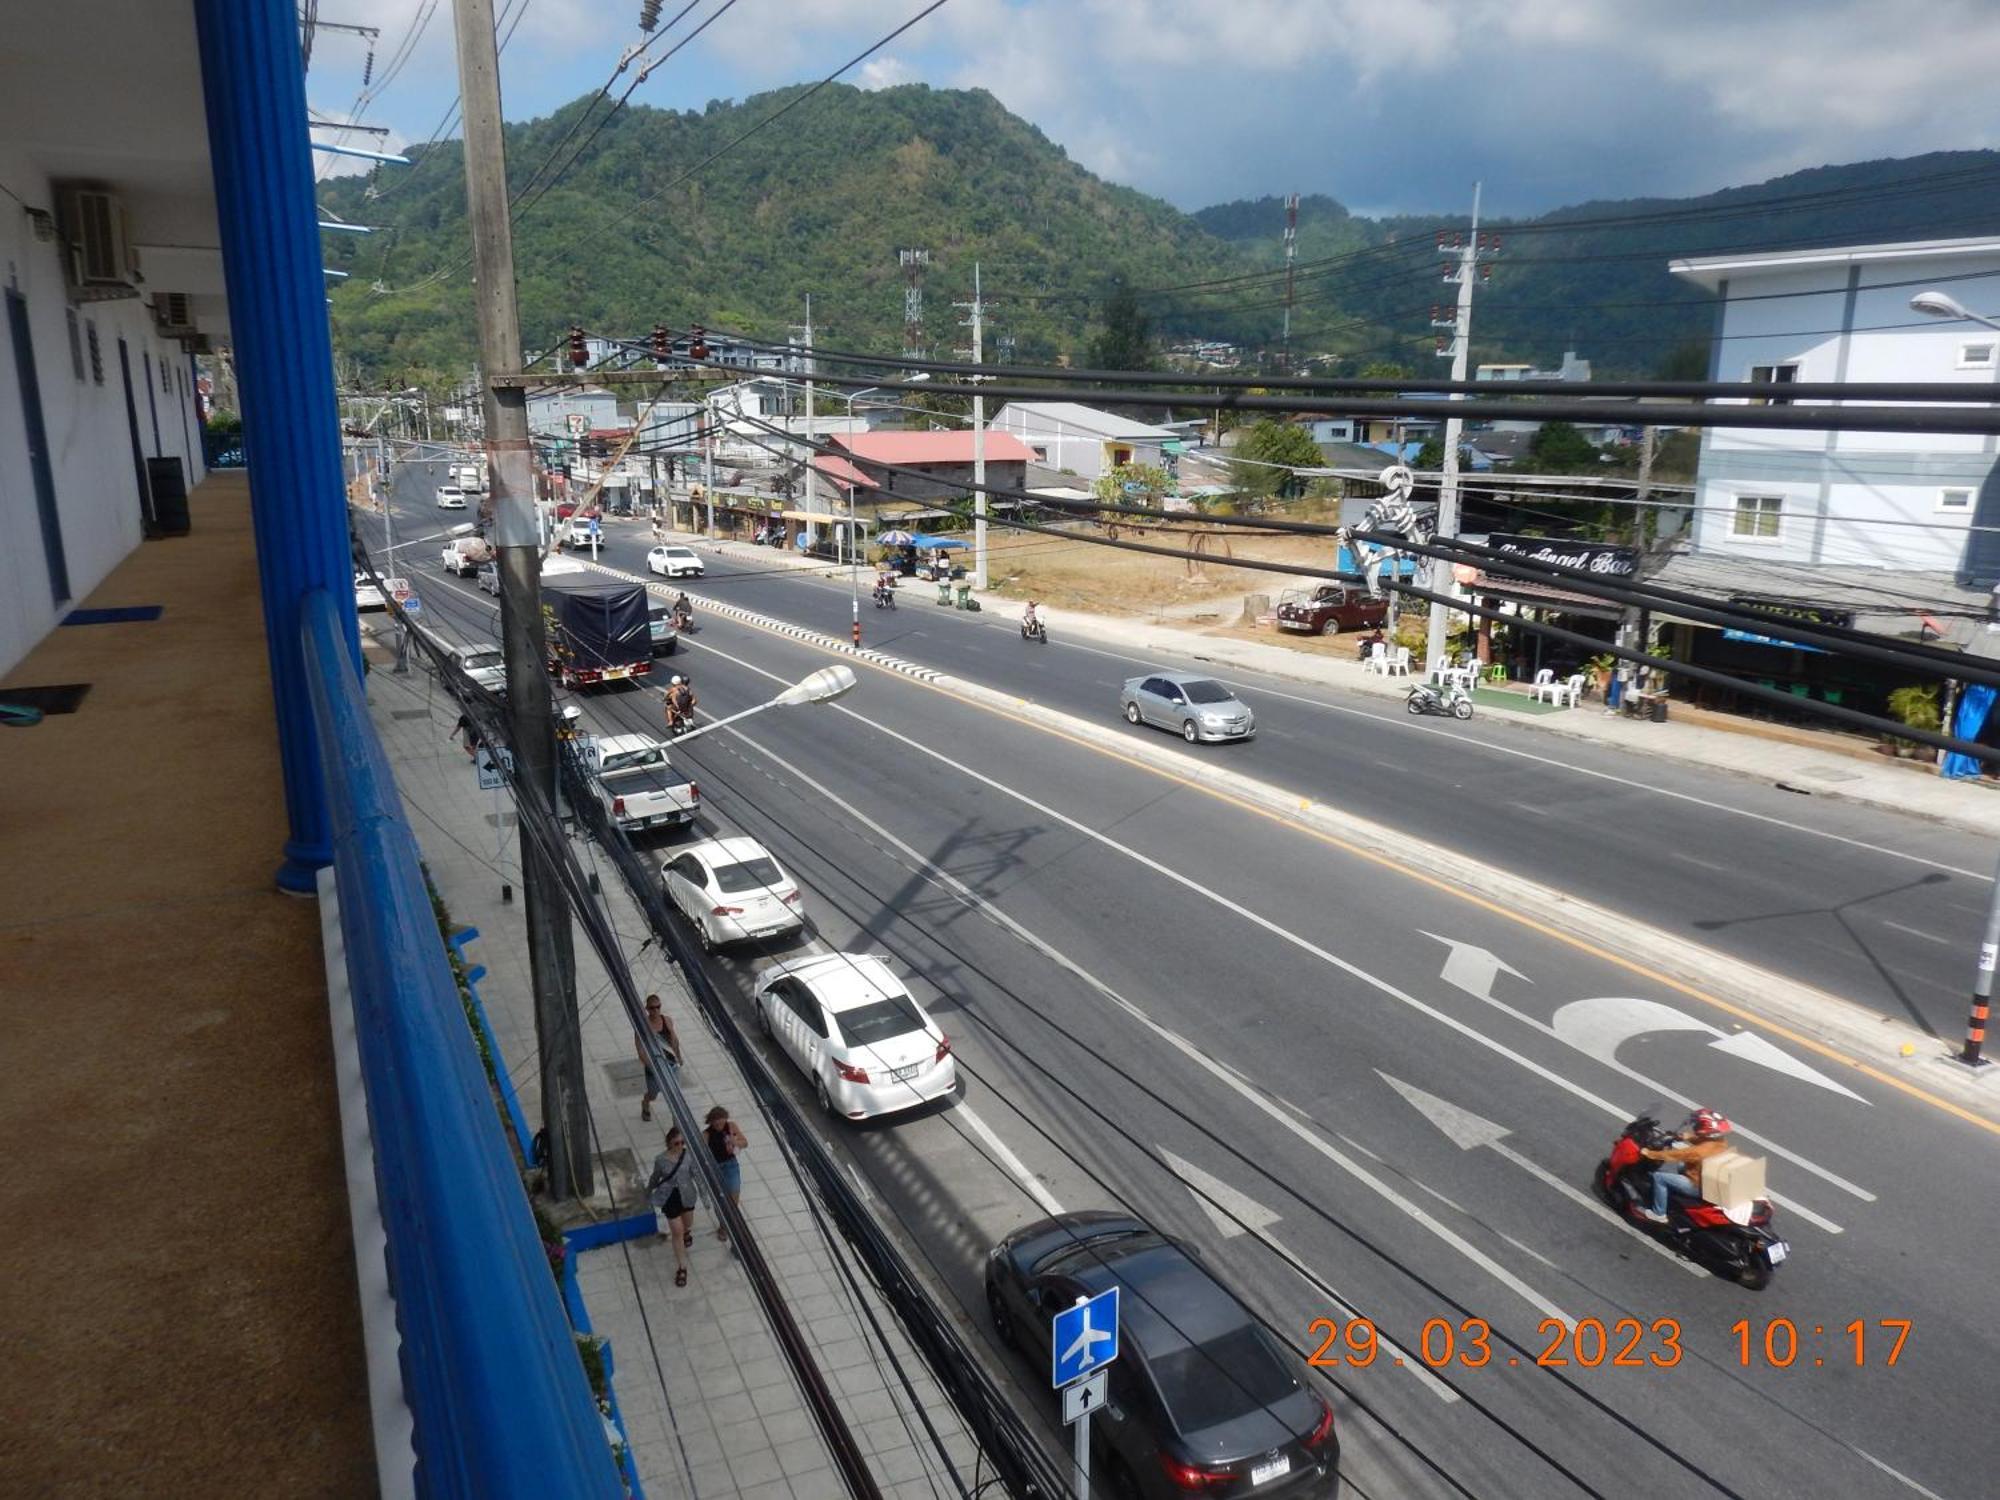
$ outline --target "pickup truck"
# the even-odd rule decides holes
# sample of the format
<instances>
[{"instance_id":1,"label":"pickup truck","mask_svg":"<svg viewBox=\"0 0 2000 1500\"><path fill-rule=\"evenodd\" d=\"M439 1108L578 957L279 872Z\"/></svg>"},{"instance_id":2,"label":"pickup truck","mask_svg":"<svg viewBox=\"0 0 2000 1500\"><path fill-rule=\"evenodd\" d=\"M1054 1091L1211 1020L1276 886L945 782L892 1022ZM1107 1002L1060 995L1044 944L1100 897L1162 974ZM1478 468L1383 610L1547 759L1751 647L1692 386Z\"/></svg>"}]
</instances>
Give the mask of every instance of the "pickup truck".
<instances>
[{"instance_id":1,"label":"pickup truck","mask_svg":"<svg viewBox=\"0 0 2000 1500\"><path fill-rule=\"evenodd\" d=\"M450 538L441 549L441 565L445 571L464 577L477 574L481 565L494 559L493 549L487 541L477 535Z\"/></svg>"},{"instance_id":2,"label":"pickup truck","mask_svg":"<svg viewBox=\"0 0 2000 1500\"><path fill-rule=\"evenodd\" d=\"M1302 589L1289 590L1282 595L1276 609L1276 625L1282 630L1331 636L1346 630L1379 628L1387 623L1387 600L1370 596L1364 587L1334 582L1326 582Z\"/></svg>"},{"instance_id":3,"label":"pickup truck","mask_svg":"<svg viewBox=\"0 0 2000 1500\"><path fill-rule=\"evenodd\" d=\"M598 738L585 745L585 759L593 774L593 784L599 799L618 826L629 831L682 826L692 822L700 806L698 785L669 764L666 748L648 735L634 734Z\"/></svg>"}]
</instances>

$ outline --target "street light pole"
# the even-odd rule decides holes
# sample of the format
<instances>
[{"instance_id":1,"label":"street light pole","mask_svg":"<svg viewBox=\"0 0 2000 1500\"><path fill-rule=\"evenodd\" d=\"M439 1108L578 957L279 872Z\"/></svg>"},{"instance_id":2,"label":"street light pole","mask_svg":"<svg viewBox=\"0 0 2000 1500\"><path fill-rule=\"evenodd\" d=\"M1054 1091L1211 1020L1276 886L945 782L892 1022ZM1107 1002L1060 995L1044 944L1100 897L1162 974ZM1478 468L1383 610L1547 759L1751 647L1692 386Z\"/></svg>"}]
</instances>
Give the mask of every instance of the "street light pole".
<instances>
[{"instance_id":1,"label":"street light pole","mask_svg":"<svg viewBox=\"0 0 2000 1500\"><path fill-rule=\"evenodd\" d=\"M1465 380L1469 361L1471 311L1474 281L1477 274L1481 185L1476 182L1468 241L1458 259L1458 282L1451 375L1454 382ZM1459 526L1459 450L1464 420L1450 415L1445 424L1443 466L1434 536L1443 544L1456 537ZM1432 603L1428 622L1426 670L1434 674L1444 665L1446 639L1450 623L1446 606ZM1451 572L1440 563L1433 563L1434 591L1455 597L1459 589ZM1399 442L1397 463L1403 463Z\"/></svg>"},{"instance_id":2,"label":"street light pole","mask_svg":"<svg viewBox=\"0 0 2000 1500\"><path fill-rule=\"evenodd\" d=\"M1989 1064L1983 1053L1996 966L2000 964L2000 871L1996 871L1980 950L1968 1020L1967 1033L1958 1061L1976 1069ZM1948 294L1934 289L1915 293L1910 300L1911 309L1949 321L1969 321L2000 332L2000 319L1973 312ZM1988 362L2000 372L2000 356Z\"/></svg>"},{"instance_id":3,"label":"street light pole","mask_svg":"<svg viewBox=\"0 0 2000 1500\"><path fill-rule=\"evenodd\" d=\"M523 388L497 384L499 377L518 375L522 363L501 108L493 0L454 0L455 37L464 128L464 153L486 435L510 727L517 781L552 814L558 806L555 737L540 596L540 545L534 513L531 448ZM574 958L569 909L555 864L530 832L531 818L520 822L520 852L541 1077L549 1197L558 1201L591 1195L593 1175L580 1024L574 993Z\"/></svg>"}]
</instances>

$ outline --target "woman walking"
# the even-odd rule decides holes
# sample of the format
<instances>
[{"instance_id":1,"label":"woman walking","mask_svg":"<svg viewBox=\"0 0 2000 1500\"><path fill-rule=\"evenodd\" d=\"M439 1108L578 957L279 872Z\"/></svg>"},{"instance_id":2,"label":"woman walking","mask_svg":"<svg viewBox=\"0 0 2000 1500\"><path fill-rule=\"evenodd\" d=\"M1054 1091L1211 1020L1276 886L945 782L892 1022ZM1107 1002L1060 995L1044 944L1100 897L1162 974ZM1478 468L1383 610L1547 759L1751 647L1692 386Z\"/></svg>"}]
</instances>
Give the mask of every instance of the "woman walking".
<instances>
[{"instance_id":1,"label":"woman walking","mask_svg":"<svg viewBox=\"0 0 2000 1500\"><path fill-rule=\"evenodd\" d=\"M658 994L648 994L644 1000L646 1028L659 1040L669 1066L678 1072L680 1057L680 1044L672 1018L663 1013L661 999ZM651 1121L653 1101L661 1094L663 1085L650 1061L643 1036L635 1036L635 1047L644 1070L646 1082L641 1111L641 1121Z\"/></svg>"},{"instance_id":2,"label":"woman walking","mask_svg":"<svg viewBox=\"0 0 2000 1500\"><path fill-rule=\"evenodd\" d=\"M648 1187L648 1200L666 1222L666 1228L658 1236L671 1242L676 1262L675 1286L685 1287L689 1269L687 1252L693 1241L692 1224L693 1211L698 1201L697 1177L694 1160L687 1151L685 1138L679 1127L670 1127L664 1138L665 1150L656 1157Z\"/></svg>"},{"instance_id":3,"label":"woman walking","mask_svg":"<svg viewBox=\"0 0 2000 1500\"><path fill-rule=\"evenodd\" d=\"M738 1153L747 1148L748 1142L742 1130L731 1120L729 1109L716 1104L706 1114L705 1141L717 1166L718 1176L732 1206L740 1206L741 1173ZM717 1240L728 1241L728 1231L725 1223L718 1226Z\"/></svg>"}]
</instances>

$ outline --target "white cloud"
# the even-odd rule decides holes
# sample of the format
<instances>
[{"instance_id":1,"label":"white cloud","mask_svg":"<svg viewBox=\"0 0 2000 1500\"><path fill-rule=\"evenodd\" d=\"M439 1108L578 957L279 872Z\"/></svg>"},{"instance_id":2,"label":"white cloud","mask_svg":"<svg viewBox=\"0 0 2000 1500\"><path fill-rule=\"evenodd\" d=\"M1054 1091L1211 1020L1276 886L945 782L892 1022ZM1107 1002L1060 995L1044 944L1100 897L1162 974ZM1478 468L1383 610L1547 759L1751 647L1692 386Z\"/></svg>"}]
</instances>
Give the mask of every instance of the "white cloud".
<instances>
[{"instance_id":1,"label":"white cloud","mask_svg":"<svg viewBox=\"0 0 2000 1500\"><path fill-rule=\"evenodd\" d=\"M893 54L880 54L863 64L854 76L854 83L866 90L877 90L913 81L917 75L915 70L901 58Z\"/></svg>"}]
</instances>

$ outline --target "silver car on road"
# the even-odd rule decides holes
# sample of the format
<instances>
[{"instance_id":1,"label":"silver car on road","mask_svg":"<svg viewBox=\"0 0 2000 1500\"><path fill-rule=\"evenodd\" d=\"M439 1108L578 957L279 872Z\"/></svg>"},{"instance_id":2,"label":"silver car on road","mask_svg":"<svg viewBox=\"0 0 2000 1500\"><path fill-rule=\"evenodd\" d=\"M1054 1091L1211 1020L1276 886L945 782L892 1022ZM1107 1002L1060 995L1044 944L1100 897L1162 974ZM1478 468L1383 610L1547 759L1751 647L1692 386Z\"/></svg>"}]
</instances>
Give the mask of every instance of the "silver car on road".
<instances>
[{"instance_id":1,"label":"silver car on road","mask_svg":"<svg viewBox=\"0 0 2000 1500\"><path fill-rule=\"evenodd\" d=\"M1179 733L1188 743L1249 738L1256 732L1253 711L1220 683L1194 673L1158 672L1126 680L1120 691L1120 705L1126 720L1135 725L1147 723Z\"/></svg>"}]
</instances>

